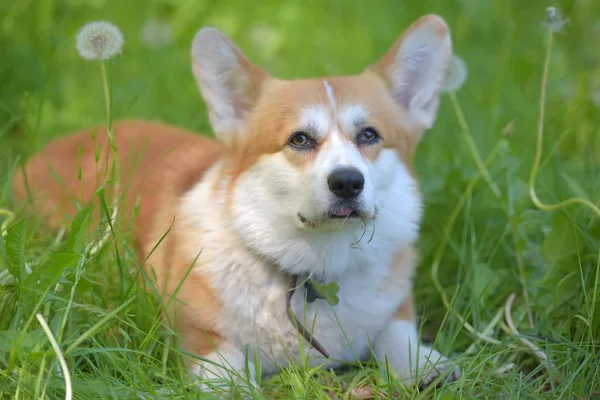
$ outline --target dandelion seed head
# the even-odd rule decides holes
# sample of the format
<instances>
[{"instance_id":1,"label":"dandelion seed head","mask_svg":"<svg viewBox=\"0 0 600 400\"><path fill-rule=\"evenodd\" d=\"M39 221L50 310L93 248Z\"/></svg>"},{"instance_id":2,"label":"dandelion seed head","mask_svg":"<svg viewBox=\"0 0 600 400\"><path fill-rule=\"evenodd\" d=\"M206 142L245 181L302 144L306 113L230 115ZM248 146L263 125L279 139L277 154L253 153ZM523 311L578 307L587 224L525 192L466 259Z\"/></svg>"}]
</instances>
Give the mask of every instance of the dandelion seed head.
<instances>
[{"instance_id":1,"label":"dandelion seed head","mask_svg":"<svg viewBox=\"0 0 600 400\"><path fill-rule=\"evenodd\" d=\"M458 56L452 55L444 84L442 88L442 92L456 92L463 86L467 79L468 75L468 71L466 63Z\"/></svg>"},{"instance_id":2,"label":"dandelion seed head","mask_svg":"<svg viewBox=\"0 0 600 400\"><path fill-rule=\"evenodd\" d=\"M564 26L570 22L568 18L564 20L561 11L554 7L547 7L546 12L546 17L543 25L549 29L554 32L562 33Z\"/></svg>"},{"instance_id":3,"label":"dandelion seed head","mask_svg":"<svg viewBox=\"0 0 600 400\"><path fill-rule=\"evenodd\" d=\"M76 48L81 57L87 60L106 60L116 55L121 53L124 42L123 35L117 26L105 21L96 21L87 24L82 27L78 33L76 39Z\"/></svg>"}]
</instances>

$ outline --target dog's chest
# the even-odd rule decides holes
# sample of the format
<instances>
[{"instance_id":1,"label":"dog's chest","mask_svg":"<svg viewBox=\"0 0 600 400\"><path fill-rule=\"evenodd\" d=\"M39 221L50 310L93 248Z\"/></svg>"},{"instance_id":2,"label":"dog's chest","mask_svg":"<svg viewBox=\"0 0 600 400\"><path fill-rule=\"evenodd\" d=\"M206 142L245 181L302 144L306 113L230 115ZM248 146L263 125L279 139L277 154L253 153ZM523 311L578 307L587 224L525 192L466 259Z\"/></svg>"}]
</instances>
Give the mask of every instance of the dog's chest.
<instances>
[{"instance_id":1,"label":"dog's chest","mask_svg":"<svg viewBox=\"0 0 600 400\"><path fill-rule=\"evenodd\" d=\"M307 288L303 286L299 287L298 292L294 294L291 304L298 319L308 331L314 332L314 336L330 354L332 359L347 361L356 361L368 357L369 345L369 340L373 341L396 308L398 300L396 295L387 296L380 291L380 283L376 276L368 276L368 274L355 274L339 280L339 290L337 294L337 304L333 305L324 299L318 299L308 303ZM312 364L316 364L323 361L319 356ZM313 350L311 354L316 354Z\"/></svg>"},{"instance_id":2,"label":"dog's chest","mask_svg":"<svg viewBox=\"0 0 600 400\"><path fill-rule=\"evenodd\" d=\"M238 270L230 252L231 265L227 270L241 273L229 273L215 284L230 287L222 299L226 317L219 328L233 341L240 346L248 346L261 358L263 373L270 374L292 361L299 362L303 355L309 355L308 360L312 366L324 362L322 357L298 332L286 314L286 301L292 282L292 276L274 273L273 267L255 259L252 265L248 265L248 258L240 255ZM291 300L291 307L296 317L330 355L332 360L353 362L368 356L369 342L373 341L401 300L402 293L381 293L381 287L388 268L384 263L377 268L353 268L339 280L338 304L333 306L323 299L318 299L311 302L306 302L306 289L302 282L302 276ZM361 260L359 256L353 261L360 265Z\"/></svg>"}]
</instances>

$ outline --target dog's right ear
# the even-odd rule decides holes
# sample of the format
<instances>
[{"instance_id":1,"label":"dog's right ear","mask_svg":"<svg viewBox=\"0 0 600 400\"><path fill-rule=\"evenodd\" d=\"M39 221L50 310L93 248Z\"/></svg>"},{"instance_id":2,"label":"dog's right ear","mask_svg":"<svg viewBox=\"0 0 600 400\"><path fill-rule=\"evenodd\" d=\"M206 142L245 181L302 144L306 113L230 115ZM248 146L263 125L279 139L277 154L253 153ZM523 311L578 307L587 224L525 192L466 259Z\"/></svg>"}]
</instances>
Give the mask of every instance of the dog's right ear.
<instances>
[{"instance_id":1,"label":"dog's right ear","mask_svg":"<svg viewBox=\"0 0 600 400\"><path fill-rule=\"evenodd\" d=\"M232 143L236 134L244 128L247 119L259 96L261 85L269 75L253 64L227 36L215 28L207 27L199 30L193 41L192 48L192 68L202 96L207 104L211 124L217 138L228 144Z\"/></svg>"},{"instance_id":2,"label":"dog's right ear","mask_svg":"<svg viewBox=\"0 0 600 400\"><path fill-rule=\"evenodd\" d=\"M445 21L437 15L426 15L413 23L399 38L385 55L370 69L379 74L385 81L393 98L422 129L430 129L435 121L439 102L440 92L447 74L452 53L452 45L450 31Z\"/></svg>"}]
</instances>

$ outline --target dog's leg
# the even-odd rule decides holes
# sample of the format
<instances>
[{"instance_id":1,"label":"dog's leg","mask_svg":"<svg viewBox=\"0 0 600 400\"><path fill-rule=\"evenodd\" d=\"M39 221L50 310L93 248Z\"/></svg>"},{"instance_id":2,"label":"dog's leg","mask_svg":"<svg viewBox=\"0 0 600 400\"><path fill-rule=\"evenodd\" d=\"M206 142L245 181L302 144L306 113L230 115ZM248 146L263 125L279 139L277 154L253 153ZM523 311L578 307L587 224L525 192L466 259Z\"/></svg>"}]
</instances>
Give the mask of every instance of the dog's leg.
<instances>
[{"instance_id":1,"label":"dog's leg","mask_svg":"<svg viewBox=\"0 0 600 400\"><path fill-rule=\"evenodd\" d=\"M224 397L230 397L231 389L236 388L244 398L250 398L260 393L256 380L255 366L251 359L247 359L242 349L216 335L198 329L195 333L187 329L183 338L185 350L198 356L199 358L190 358L189 365L191 373L197 377L200 388L203 392L211 393L219 398Z\"/></svg>"},{"instance_id":2,"label":"dog's leg","mask_svg":"<svg viewBox=\"0 0 600 400\"><path fill-rule=\"evenodd\" d=\"M399 308L393 318L389 321L375 341L374 346L375 353L380 363L388 365L392 371L407 383L413 384L418 382L422 385L426 386L449 369L453 369L449 377L450 382L459 379L461 373L460 369L435 350L420 343L414 312L412 297L409 297Z\"/></svg>"}]
</instances>

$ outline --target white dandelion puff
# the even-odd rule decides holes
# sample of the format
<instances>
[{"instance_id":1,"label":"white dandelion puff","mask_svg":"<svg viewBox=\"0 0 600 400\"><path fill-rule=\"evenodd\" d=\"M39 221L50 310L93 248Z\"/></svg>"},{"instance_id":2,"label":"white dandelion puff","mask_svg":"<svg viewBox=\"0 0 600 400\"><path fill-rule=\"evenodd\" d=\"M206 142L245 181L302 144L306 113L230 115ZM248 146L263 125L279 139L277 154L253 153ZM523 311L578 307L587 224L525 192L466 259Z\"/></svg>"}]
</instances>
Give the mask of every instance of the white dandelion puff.
<instances>
[{"instance_id":1,"label":"white dandelion puff","mask_svg":"<svg viewBox=\"0 0 600 400\"><path fill-rule=\"evenodd\" d=\"M549 29L554 32L562 33L564 26L570 22L568 18L564 20L561 11L554 7L548 7L546 10L546 16L545 20L543 24Z\"/></svg>"},{"instance_id":2,"label":"white dandelion puff","mask_svg":"<svg viewBox=\"0 0 600 400\"><path fill-rule=\"evenodd\" d=\"M468 71L466 63L459 57L455 55L452 55L449 66L445 81L442 90L444 92L456 92L463 86L467 79L468 75Z\"/></svg>"},{"instance_id":3,"label":"white dandelion puff","mask_svg":"<svg viewBox=\"0 0 600 400\"><path fill-rule=\"evenodd\" d=\"M124 42L123 35L117 26L105 21L96 21L87 24L82 27L78 33L76 39L76 48L81 57L87 60L106 60L121 53Z\"/></svg>"},{"instance_id":4,"label":"white dandelion puff","mask_svg":"<svg viewBox=\"0 0 600 400\"><path fill-rule=\"evenodd\" d=\"M547 7L546 12L546 20L550 20L551 21L556 19L557 17L557 9L554 7Z\"/></svg>"}]
</instances>

